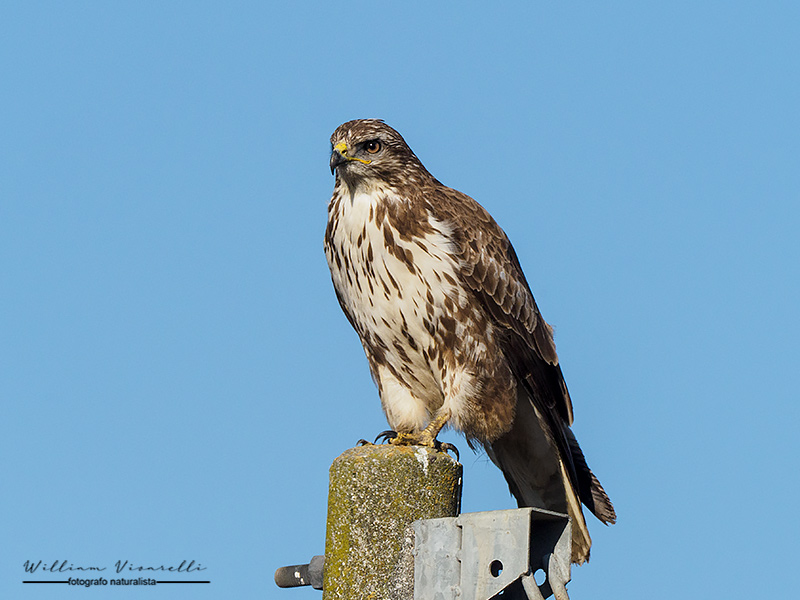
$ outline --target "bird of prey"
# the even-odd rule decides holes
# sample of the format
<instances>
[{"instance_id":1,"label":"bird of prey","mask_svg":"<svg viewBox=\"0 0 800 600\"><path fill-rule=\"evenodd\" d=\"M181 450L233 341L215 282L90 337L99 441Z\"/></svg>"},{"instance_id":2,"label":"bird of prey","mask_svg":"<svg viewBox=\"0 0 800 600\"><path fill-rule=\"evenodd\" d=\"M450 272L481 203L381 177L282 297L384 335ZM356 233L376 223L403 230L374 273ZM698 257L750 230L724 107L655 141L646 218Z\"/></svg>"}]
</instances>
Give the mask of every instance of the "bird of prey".
<instances>
[{"instance_id":1,"label":"bird of prey","mask_svg":"<svg viewBox=\"0 0 800 600\"><path fill-rule=\"evenodd\" d=\"M505 233L483 207L467 195L443 185L429 173L398 132L378 119L347 121L332 133L330 168L336 176L325 236L325 251L338 301L360 338L389 424L396 434L391 443L437 446L436 436L445 424L463 433L471 445L480 444L503 473L518 504L567 513L573 520L572 561L579 564L588 559L591 542L581 506L581 502L604 523L615 523L615 511L603 487L589 468L570 426L574 420L572 404L557 357L552 328L542 319L514 250Z\"/></svg>"}]
</instances>

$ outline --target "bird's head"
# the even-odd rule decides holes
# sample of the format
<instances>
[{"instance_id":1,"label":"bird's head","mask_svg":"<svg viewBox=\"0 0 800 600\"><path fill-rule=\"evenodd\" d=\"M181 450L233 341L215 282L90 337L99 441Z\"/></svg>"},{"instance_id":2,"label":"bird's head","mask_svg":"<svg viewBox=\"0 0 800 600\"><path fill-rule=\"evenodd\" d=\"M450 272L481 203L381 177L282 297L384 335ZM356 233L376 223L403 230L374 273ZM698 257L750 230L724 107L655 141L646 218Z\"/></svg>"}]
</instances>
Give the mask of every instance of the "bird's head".
<instances>
[{"instance_id":1,"label":"bird's head","mask_svg":"<svg viewBox=\"0 0 800 600\"><path fill-rule=\"evenodd\" d=\"M331 155L330 164L331 172L352 188L371 183L397 184L400 177L405 179L430 176L399 133L379 119L361 119L347 122L338 127L331 137Z\"/></svg>"}]
</instances>

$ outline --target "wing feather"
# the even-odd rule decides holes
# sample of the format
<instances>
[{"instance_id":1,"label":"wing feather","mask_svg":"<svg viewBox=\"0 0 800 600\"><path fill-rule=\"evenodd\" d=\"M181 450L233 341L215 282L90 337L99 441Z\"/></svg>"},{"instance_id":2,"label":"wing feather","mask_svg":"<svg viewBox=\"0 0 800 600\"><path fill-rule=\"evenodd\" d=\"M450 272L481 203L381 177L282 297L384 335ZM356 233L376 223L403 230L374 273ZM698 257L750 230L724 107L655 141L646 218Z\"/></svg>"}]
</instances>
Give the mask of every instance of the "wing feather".
<instances>
[{"instance_id":1,"label":"wing feather","mask_svg":"<svg viewBox=\"0 0 800 600\"><path fill-rule=\"evenodd\" d=\"M572 403L557 357L552 328L542 318L510 240L484 208L471 198L455 190L441 186L437 207L453 230L453 236L460 263L462 281L481 303L504 339L502 344L506 357L519 384L528 393L524 394L541 416L546 433L557 450L572 491L567 490L567 497L574 493L604 523L614 523L616 518L612 504L599 482L587 465L584 456L570 427L573 421ZM504 470L513 493L516 484ZM518 500L525 501L524 494Z\"/></svg>"},{"instance_id":2,"label":"wing feather","mask_svg":"<svg viewBox=\"0 0 800 600\"><path fill-rule=\"evenodd\" d=\"M432 204L451 226L460 264L463 283L474 293L506 340L510 360L517 376L522 380L536 380L537 396L547 410L554 411L570 426L573 420L572 403L559 366L552 329L542 318L513 247L507 236L486 210L470 197L455 190L441 186L439 195L442 199Z\"/></svg>"}]
</instances>

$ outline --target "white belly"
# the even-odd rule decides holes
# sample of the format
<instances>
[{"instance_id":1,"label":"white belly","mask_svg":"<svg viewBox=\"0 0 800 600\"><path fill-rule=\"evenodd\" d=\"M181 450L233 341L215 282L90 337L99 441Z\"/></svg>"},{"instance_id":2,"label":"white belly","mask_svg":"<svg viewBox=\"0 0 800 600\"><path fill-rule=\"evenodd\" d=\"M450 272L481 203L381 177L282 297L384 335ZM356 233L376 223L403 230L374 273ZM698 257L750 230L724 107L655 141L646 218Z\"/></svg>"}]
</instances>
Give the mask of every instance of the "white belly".
<instances>
[{"instance_id":1,"label":"white belly","mask_svg":"<svg viewBox=\"0 0 800 600\"><path fill-rule=\"evenodd\" d=\"M423 428L432 412L442 406L448 386L447 376L437 363L436 339L432 333L440 319L448 313L446 306L462 302L461 291L449 281L457 281L457 265L450 251L449 229L444 223L428 220L434 232L405 241L396 232L393 236L394 252L388 251L384 237L383 223L376 223L370 216L375 199L372 195L356 194L350 203L350 197L341 200L338 218L338 225L326 252L334 284L365 345L380 345L386 364L377 369L382 401L390 424L396 430ZM411 262L397 258L400 250L411 252ZM340 254L341 267L334 256L334 251Z\"/></svg>"}]
</instances>

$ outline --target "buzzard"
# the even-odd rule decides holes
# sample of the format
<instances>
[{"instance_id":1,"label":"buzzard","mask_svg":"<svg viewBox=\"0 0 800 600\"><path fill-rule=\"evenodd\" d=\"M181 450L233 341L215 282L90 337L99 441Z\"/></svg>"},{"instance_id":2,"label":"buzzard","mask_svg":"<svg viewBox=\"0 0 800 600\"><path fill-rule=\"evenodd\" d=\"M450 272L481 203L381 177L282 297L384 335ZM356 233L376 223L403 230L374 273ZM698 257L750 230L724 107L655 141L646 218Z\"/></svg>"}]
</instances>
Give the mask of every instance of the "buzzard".
<instances>
[{"instance_id":1,"label":"buzzard","mask_svg":"<svg viewBox=\"0 0 800 600\"><path fill-rule=\"evenodd\" d=\"M604 523L615 523L615 511L603 487L588 466L570 426L574 420L571 400L559 365L551 327L542 319L509 238L483 207L467 195L443 185L429 173L398 132L377 118L345 122L332 134L330 168L336 176L325 236L325 251L338 301L360 338L390 427L398 434L390 442L436 446L438 433L446 424L463 433L471 445L482 445L493 462L501 469L518 504L568 513L573 521L572 561L580 564L588 559L591 542L581 506L581 502Z\"/></svg>"}]
</instances>

